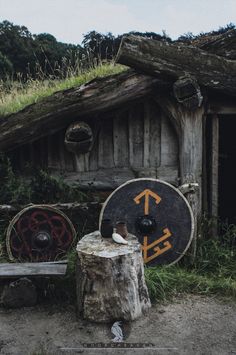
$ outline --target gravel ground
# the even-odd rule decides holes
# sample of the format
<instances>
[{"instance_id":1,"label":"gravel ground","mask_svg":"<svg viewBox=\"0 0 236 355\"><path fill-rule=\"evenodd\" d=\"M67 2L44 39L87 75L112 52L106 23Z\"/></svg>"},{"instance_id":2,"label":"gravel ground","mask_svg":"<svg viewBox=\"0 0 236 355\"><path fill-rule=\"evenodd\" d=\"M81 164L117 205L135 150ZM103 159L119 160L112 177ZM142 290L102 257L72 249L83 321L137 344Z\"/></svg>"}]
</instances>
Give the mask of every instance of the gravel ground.
<instances>
[{"instance_id":1,"label":"gravel ground","mask_svg":"<svg viewBox=\"0 0 236 355\"><path fill-rule=\"evenodd\" d=\"M99 354L161 354L211 355L236 354L236 303L220 301L216 299L196 296L180 296L173 301L165 305L154 305L145 316L131 323L123 325L125 339L124 344L130 344L131 348L119 349L117 344L112 343L111 325L98 325L76 319L75 307L41 306L16 310L6 310L0 307L0 354L40 355L57 354L73 354L82 353L86 355ZM104 349L93 349L83 348L87 344L100 342L116 346L115 348ZM136 347L146 345L146 349L134 348L136 342Z\"/></svg>"}]
</instances>

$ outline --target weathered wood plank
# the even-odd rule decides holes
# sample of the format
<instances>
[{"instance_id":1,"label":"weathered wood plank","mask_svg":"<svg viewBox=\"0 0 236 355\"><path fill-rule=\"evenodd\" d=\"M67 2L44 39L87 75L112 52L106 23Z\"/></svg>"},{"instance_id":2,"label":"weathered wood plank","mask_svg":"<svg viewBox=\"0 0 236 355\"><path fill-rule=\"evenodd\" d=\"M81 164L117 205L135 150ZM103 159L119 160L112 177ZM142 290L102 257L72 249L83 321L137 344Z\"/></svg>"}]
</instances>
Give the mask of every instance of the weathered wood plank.
<instances>
[{"instance_id":1,"label":"weathered wood plank","mask_svg":"<svg viewBox=\"0 0 236 355\"><path fill-rule=\"evenodd\" d=\"M144 137L143 133L144 129L144 121L143 104L138 104L130 109L129 118L129 156L130 166L133 168L142 167L143 165L143 151Z\"/></svg>"},{"instance_id":2,"label":"weathered wood plank","mask_svg":"<svg viewBox=\"0 0 236 355\"><path fill-rule=\"evenodd\" d=\"M89 152L89 169L90 171L94 171L98 169L98 137L96 134L95 138L91 152Z\"/></svg>"},{"instance_id":3,"label":"weathered wood plank","mask_svg":"<svg viewBox=\"0 0 236 355\"><path fill-rule=\"evenodd\" d=\"M60 169L60 165L59 146L59 137L57 132L56 134L50 135L48 137L48 156L49 154L48 161L48 167L54 169Z\"/></svg>"},{"instance_id":4,"label":"weathered wood plank","mask_svg":"<svg viewBox=\"0 0 236 355\"><path fill-rule=\"evenodd\" d=\"M67 261L62 261L58 262L51 262L29 263L4 263L0 264L0 278L7 278L29 276L62 276L66 274L67 265Z\"/></svg>"},{"instance_id":5,"label":"weathered wood plank","mask_svg":"<svg viewBox=\"0 0 236 355\"><path fill-rule=\"evenodd\" d=\"M76 172L83 172L85 171L85 167L84 154L75 154L75 168Z\"/></svg>"},{"instance_id":6,"label":"weathered wood plank","mask_svg":"<svg viewBox=\"0 0 236 355\"><path fill-rule=\"evenodd\" d=\"M128 113L127 111L119 114L116 114L113 119L113 133L114 155L114 163L115 167L127 167L129 163L128 158Z\"/></svg>"},{"instance_id":7,"label":"weathered wood plank","mask_svg":"<svg viewBox=\"0 0 236 355\"><path fill-rule=\"evenodd\" d=\"M218 170L219 166L219 118L216 114L212 115L211 122L211 145L210 150L211 148L210 155L210 199L209 203L210 211L210 216L212 217L211 236L216 239L218 235L218 220L217 222L218 214L218 190L219 174Z\"/></svg>"},{"instance_id":8,"label":"weathered wood plank","mask_svg":"<svg viewBox=\"0 0 236 355\"><path fill-rule=\"evenodd\" d=\"M48 158L47 141L47 137L43 137L39 140L40 150L39 152L40 156L40 160L39 158L40 166L44 169L48 167ZM36 145L36 141L34 144Z\"/></svg>"},{"instance_id":9,"label":"weathered wood plank","mask_svg":"<svg viewBox=\"0 0 236 355\"><path fill-rule=\"evenodd\" d=\"M60 169L64 171L65 170L66 170L65 152L64 143L64 139L65 133L63 129L62 131L58 132L58 138L59 152L60 168Z\"/></svg>"},{"instance_id":10,"label":"weathered wood plank","mask_svg":"<svg viewBox=\"0 0 236 355\"><path fill-rule=\"evenodd\" d=\"M202 183L203 161L203 109L201 108L194 112L182 112L181 118L182 122L182 135L180 141L180 170L181 182L182 184L192 182L198 184L198 189L194 193L190 193L186 195L192 209L195 221L195 227L194 236L191 249L192 253L191 261L194 262L196 256L197 246L197 240L200 224L199 226L200 219L202 212Z\"/></svg>"},{"instance_id":11,"label":"weathered wood plank","mask_svg":"<svg viewBox=\"0 0 236 355\"><path fill-rule=\"evenodd\" d=\"M73 202L75 203L62 203L50 204L51 207L57 208L63 211L78 210L83 210L83 211L87 210L91 207L93 206L95 207L99 205L99 203L97 202L79 203ZM24 208L32 205L33 207L33 204L23 205L22 206L18 205L17 206L9 205L3 204L5 205L0 205L0 213L3 212L3 213L12 212L18 212L22 210Z\"/></svg>"},{"instance_id":12,"label":"weathered wood plank","mask_svg":"<svg viewBox=\"0 0 236 355\"><path fill-rule=\"evenodd\" d=\"M51 168L54 166L54 163L52 155L52 147L51 149L52 143L52 137L50 134L47 138L47 142L48 156L48 167ZM32 146L32 143L31 144Z\"/></svg>"},{"instance_id":13,"label":"weathered wood plank","mask_svg":"<svg viewBox=\"0 0 236 355\"><path fill-rule=\"evenodd\" d=\"M105 118L100 130L99 134L98 149L98 167L101 168L110 168L114 166L113 149L113 124L112 119L109 118L111 117L106 117L108 118Z\"/></svg>"},{"instance_id":14,"label":"weathered wood plank","mask_svg":"<svg viewBox=\"0 0 236 355\"><path fill-rule=\"evenodd\" d=\"M30 161L31 164L33 164L35 160L35 157L34 146L32 142L28 145L29 147Z\"/></svg>"},{"instance_id":15,"label":"weathered wood plank","mask_svg":"<svg viewBox=\"0 0 236 355\"><path fill-rule=\"evenodd\" d=\"M36 142L31 142L30 145L30 156L31 156L33 160L31 160L31 163L35 166L39 166L40 161L39 154L39 146L38 142L40 141L34 141Z\"/></svg>"},{"instance_id":16,"label":"weathered wood plank","mask_svg":"<svg viewBox=\"0 0 236 355\"><path fill-rule=\"evenodd\" d=\"M209 94L208 102L207 109L206 107L207 114L235 114L236 112L236 106L235 99L224 94L220 93L221 94L211 93L213 94Z\"/></svg>"},{"instance_id":17,"label":"weathered wood plank","mask_svg":"<svg viewBox=\"0 0 236 355\"><path fill-rule=\"evenodd\" d=\"M65 130L62 130L60 133L60 155L62 159L62 165L61 167L67 171L74 171L75 159L75 154L67 150L64 140L65 140Z\"/></svg>"},{"instance_id":18,"label":"weathered wood plank","mask_svg":"<svg viewBox=\"0 0 236 355\"><path fill-rule=\"evenodd\" d=\"M84 156L84 169L86 172L89 171L89 157L90 153L88 152L89 153L85 153Z\"/></svg>"},{"instance_id":19,"label":"weathered wood plank","mask_svg":"<svg viewBox=\"0 0 236 355\"><path fill-rule=\"evenodd\" d=\"M81 174L73 174L75 173L66 174L64 178L67 183L75 185L77 184L81 189L88 189L95 188L98 190L111 190L117 187L123 183L123 182L128 180L134 178L134 174L132 170L128 169L110 168L100 169L96 171L84 172L79 173Z\"/></svg>"},{"instance_id":20,"label":"weathered wood plank","mask_svg":"<svg viewBox=\"0 0 236 355\"><path fill-rule=\"evenodd\" d=\"M161 165L164 166L168 166L177 165L178 163L178 139L176 135L176 133L167 116L163 113L161 115Z\"/></svg>"},{"instance_id":21,"label":"weathered wood plank","mask_svg":"<svg viewBox=\"0 0 236 355\"><path fill-rule=\"evenodd\" d=\"M174 166L170 166L164 167L166 166L161 166L155 169L151 168L143 170L138 171L136 174L139 178L146 177L156 178L162 180L163 180L172 184L175 186L178 186L179 178L179 170L178 165Z\"/></svg>"},{"instance_id":22,"label":"weathered wood plank","mask_svg":"<svg viewBox=\"0 0 236 355\"><path fill-rule=\"evenodd\" d=\"M160 166L161 158L161 111L159 107L154 102L150 101L150 103L149 101L151 113L150 111L150 167L152 167L156 168Z\"/></svg>"},{"instance_id":23,"label":"weathered wood plank","mask_svg":"<svg viewBox=\"0 0 236 355\"><path fill-rule=\"evenodd\" d=\"M66 174L64 178L67 183L72 184L77 184L82 189L91 189L91 187L95 188L98 190L113 190L119 186L123 183L127 181L135 178L148 177L156 178L164 180L176 186L177 186L178 182L178 165L169 167L149 168L145 168L141 167L137 168L114 168L100 169L97 171L83 172L79 174L71 173Z\"/></svg>"},{"instance_id":24,"label":"weathered wood plank","mask_svg":"<svg viewBox=\"0 0 236 355\"><path fill-rule=\"evenodd\" d=\"M69 152L65 149L65 161L66 171L72 171L70 172L74 171L74 154Z\"/></svg>"},{"instance_id":25,"label":"weathered wood plank","mask_svg":"<svg viewBox=\"0 0 236 355\"><path fill-rule=\"evenodd\" d=\"M130 109L128 112L128 142L129 160L129 164L131 167L132 169L134 162L134 151L133 144L132 135L130 131L131 131L132 119L133 118L132 114L132 110Z\"/></svg>"},{"instance_id":26,"label":"weathered wood plank","mask_svg":"<svg viewBox=\"0 0 236 355\"><path fill-rule=\"evenodd\" d=\"M150 118L151 114L150 109L150 105L148 101L145 101L144 104L144 135L143 160L143 166L146 168L150 167Z\"/></svg>"},{"instance_id":27,"label":"weathered wood plank","mask_svg":"<svg viewBox=\"0 0 236 355\"><path fill-rule=\"evenodd\" d=\"M195 223L195 227L194 236L192 244L192 261L194 260L196 253L196 248L198 232L199 230L198 225L202 211L202 183L203 161L203 122L204 108L202 107L192 112L176 103L172 98L165 96L167 97L160 97L156 98L158 103L162 108L164 112L168 113L168 117L171 118L173 125L178 133L179 149L180 184L181 185L188 183L194 183L198 184L198 189L193 193L188 193L186 196L189 202L193 212Z\"/></svg>"},{"instance_id":28,"label":"weathered wood plank","mask_svg":"<svg viewBox=\"0 0 236 355\"><path fill-rule=\"evenodd\" d=\"M190 43L193 45L216 55L226 57L224 58L235 60L236 58L236 29L231 29L224 33L212 36L207 35L205 36L201 36L200 41L198 37Z\"/></svg>"}]
</instances>

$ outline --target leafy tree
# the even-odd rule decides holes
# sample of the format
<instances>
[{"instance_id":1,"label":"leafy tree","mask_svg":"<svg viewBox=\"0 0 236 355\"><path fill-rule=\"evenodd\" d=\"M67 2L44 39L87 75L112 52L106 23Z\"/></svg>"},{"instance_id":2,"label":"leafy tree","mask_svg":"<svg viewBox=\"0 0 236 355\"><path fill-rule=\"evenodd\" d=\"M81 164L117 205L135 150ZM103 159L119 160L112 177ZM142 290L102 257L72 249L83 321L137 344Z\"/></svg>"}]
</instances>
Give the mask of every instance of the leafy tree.
<instances>
[{"instance_id":1,"label":"leafy tree","mask_svg":"<svg viewBox=\"0 0 236 355\"><path fill-rule=\"evenodd\" d=\"M72 74L73 75L77 73L78 69L90 67L104 60L111 60L115 58L123 35L115 36L110 32L103 34L95 31L91 31L85 34L81 45L75 45L58 42L54 36L47 33L43 33L36 35L31 34L27 27L15 25L7 20L0 23L0 75L3 79L7 74L16 73L21 73L23 78L27 78L28 74L34 77L44 78L48 76L55 78L60 77L65 77ZM187 44L200 37L209 36L214 36L235 28L234 24L231 23L214 31L207 33L202 33L196 36L191 33L184 34L177 41L185 42ZM144 32L132 31L124 35L132 34L161 41L172 42L171 38L166 35L165 30L161 35L154 32Z\"/></svg>"},{"instance_id":2,"label":"leafy tree","mask_svg":"<svg viewBox=\"0 0 236 355\"><path fill-rule=\"evenodd\" d=\"M5 79L9 74L10 76L13 72L13 66L10 60L4 55L0 52L0 79Z\"/></svg>"},{"instance_id":3,"label":"leafy tree","mask_svg":"<svg viewBox=\"0 0 236 355\"><path fill-rule=\"evenodd\" d=\"M82 43L90 60L94 58L101 60L107 60L114 59L116 55L120 45L121 40L123 35L115 37L112 33L102 34L95 31L89 31L84 37ZM157 34L153 32L144 32L146 33L134 31L124 34L126 35L131 34L149 38L156 40L164 40L170 42L171 40L163 31L163 35Z\"/></svg>"},{"instance_id":4,"label":"leafy tree","mask_svg":"<svg viewBox=\"0 0 236 355\"><path fill-rule=\"evenodd\" d=\"M190 43L195 40L199 39L199 38L216 36L222 34L223 34L230 30L235 29L235 25L232 23L230 23L223 27L219 27L219 29L204 33L204 32L199 33L201 34L195 35L191 32L188 32L180 36L177 40L177 42L182 42L187 44Z\"/></svg>"},{"instance_id":5,"label":"leafy tree","mask_svg":"<svg viewBox=\"0 0 236 355\"><path fill-rule=\"evenodd\" d=\"M46 33L42 33L34 36L36 49L35 54L45 74L52 74L56 76L64 76L66 73L65 67L72 67L76 65L76 61L78 56L80 52L80 46L58 42L55 37L50 34Z\"/></svg>"},{"instance_id":6,"label":"leafy tree","mask_svg":"<svg viewBox=\"0 0 236 355\"><path fill-rule=\"evenodd\" d=\"M171 38L163 31L163 34L161 35L154 32L142 32L133 31L128 33L128 34L132 34L134 35L148 38L160 41L164 41L171 42Z\"/></svg>"},{"instance_id":7,"label":"leafy tree","mask_svg":"<svg viewBox=\"0 0 236 355\"><path fill-rule=\"evenodd\" d=\"M113 59L118 49L117 42L116 38L110 32L105 35L97 32L96 31L92 31L83 36L85 37L84 38L82 42L82 44L87 54L90 59L92 58L96 58L100 60L105 59ZM120 42L120 38L118 42L118 46Z\"/></svg>"},{"instance_id":8,"label":"leafy tree","mask_svg":"<svg viewBox=\"0 0 236 355\"><path fill-rule=\"evenodd\" d=\"M52 75L57 76L65 75L66 70L65 67L74 66L78 63L78 55L82 56L82 47L80 46L58 42L55 37L48 33L44 33L37 35L32 35L28 29L24 26L19 26L7 21L0 22L0 52L11 62L15 73L22 73L24 78L29 74L34 77L37 73L39 68L44 75ZM4 66L6 69L6 62Z\"/></svg>"},{"instance_id":9,"label":"leafy tree","mask_svg":"<svg viewBox=\"0 0 236 355\"><path fill-rule=\"evenodd\" d=\"M15 72L19 72L23 73L27 71L27 66L31 64L32 65L35 60L33 53L34 49L33 37L25 26L17 26L12 23L8 21L3 21L0 25L0 52L4 55L9 59L13 66Z\"/></svg>"}]
</instances>

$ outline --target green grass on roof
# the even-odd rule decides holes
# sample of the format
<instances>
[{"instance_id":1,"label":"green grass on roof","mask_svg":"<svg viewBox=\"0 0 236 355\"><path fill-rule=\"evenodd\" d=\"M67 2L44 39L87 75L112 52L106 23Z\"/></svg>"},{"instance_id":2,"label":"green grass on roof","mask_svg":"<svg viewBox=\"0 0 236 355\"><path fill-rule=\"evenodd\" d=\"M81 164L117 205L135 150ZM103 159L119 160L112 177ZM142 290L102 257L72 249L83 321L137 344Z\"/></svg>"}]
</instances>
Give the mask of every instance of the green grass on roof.
<instances>
[{"instance_id":1,"label":"green grass on roof","mask_svg":"<svg viewBox=\"0 0 236 355\"><path fill-rule=\"evenodd\" d=\"M36 80L30 79L25 85L19 81L13 82L6 88L6 83L0 83L0 116L6 116L13 113L17 112L29 105L37 102L43 98L47 97L51 95L55 92L67 89L84 84L89 81L98 77L103 77L119 73L127 69L126 67L112 63L107 64L99 65L95 68L90 69L76 76L71 76L63 80Z\"/></svg>"}]
</instances>

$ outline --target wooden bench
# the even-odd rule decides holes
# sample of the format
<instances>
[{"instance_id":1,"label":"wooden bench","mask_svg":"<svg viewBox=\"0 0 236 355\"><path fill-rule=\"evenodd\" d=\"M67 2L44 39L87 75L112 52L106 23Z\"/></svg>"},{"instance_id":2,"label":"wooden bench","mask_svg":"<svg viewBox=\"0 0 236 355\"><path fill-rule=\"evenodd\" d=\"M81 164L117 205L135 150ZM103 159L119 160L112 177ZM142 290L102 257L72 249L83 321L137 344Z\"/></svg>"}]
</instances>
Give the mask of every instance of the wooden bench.
<instances>
[{"instance_id":1,"label":"wooden bench","mask_svg":"<svg viewBox=\"0 0 236 355\"><path fill-rule=\"evenodd\" d=\"M23 263L0 263L0 278L9 278L28 277L26 276L32 277L36 277L59 276L64 276L66 273L68 261L64 260L65 261L45 262Z\"/></svg>"}]
</instances>

